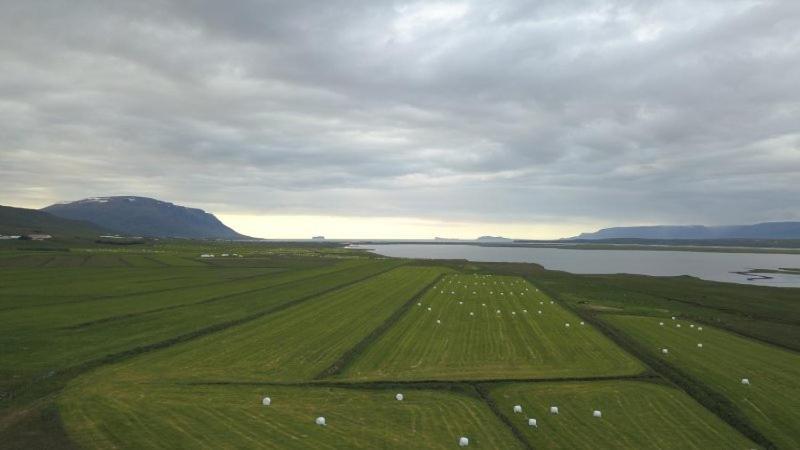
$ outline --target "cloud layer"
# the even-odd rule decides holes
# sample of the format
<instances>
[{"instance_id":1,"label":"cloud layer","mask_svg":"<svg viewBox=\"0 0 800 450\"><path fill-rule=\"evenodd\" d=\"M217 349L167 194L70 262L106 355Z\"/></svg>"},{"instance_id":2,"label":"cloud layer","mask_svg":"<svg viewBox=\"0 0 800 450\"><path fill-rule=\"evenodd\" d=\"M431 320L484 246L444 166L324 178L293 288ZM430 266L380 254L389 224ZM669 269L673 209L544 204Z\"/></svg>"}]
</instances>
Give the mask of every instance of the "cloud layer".
<instances>
[{"instance_id":1,"label":"cloud layer","mask_svg":"<svg viewBox=\"0 0 800 450\"><path fill-rule=\"evenodd\" d=\"M388 2L378 1L262 2L174 1L102 2L1 1L0 37L0 203L32 206L96 195L131 194L148 195L230 214L262 214L407 217L446 222L583 223L739 223L800 218L800 9L797 1L602 1Z\"/></svg>"}]
</instances>

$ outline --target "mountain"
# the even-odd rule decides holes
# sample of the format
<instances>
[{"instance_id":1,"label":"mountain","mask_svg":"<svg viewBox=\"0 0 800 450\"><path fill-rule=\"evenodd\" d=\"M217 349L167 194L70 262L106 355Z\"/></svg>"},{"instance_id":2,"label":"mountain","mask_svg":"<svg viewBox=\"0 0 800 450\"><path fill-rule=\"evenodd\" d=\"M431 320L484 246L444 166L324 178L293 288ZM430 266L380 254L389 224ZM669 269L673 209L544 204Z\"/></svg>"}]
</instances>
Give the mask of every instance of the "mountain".
<instances>
[{"instance_id":1,"label":"mountain","mask_svg":"<svg viewBox=\"0 0 800 450\"><path fill-rule=\"evenodd\" d=\"M492 242L497 243L502 242L509 243L514 241L515 240L499 236L481 236L476 239L476 241L481 242Z\"/></svg>"},{"instance_id":2,"label":"mountain","mask_svg":"<svg viewBox=\"0 0 800 450\"><path fill-rule=\"evenodd\" d=\"M38 210L4 206L0 206L0 235L48 234L57 237L95 237L110 232L94 224L83 221L66 219Z\"/></svg>"},{"instance_id":3,"label":"mountain","mask_svg":"<svg viewBox=\"0 0 800 450\"><path fill-rule=\"evenodd\" d=\"M471 242L488 243L515 242L513 239L506 238L498 236L481 236L475 239L463 239L453 238L435 237L433 241L442 242L451 242L455 243L458 242L473 243Z\"/></svg>"},{"instance_id":4,"label":"mountain","mask_svg":"<svg viewBox=\"0 0 800 450\"><path fill-rule=\"evenodd\" d=\"M593 233L584 233L569 239L583 239L588 240L626 238L651 239L800 239L800 222L769 222L750 225L714 226L691 225L687 226L651 226L617 227L602 229Z\"/></svg>"},{"instance_id":5,"label":"mountain","mask_svg":"<svg viewBox=\"0 0 800 450\"><path fill-rule=\"evenodd\" d=\"M213 215L200 209L185 207L150 198L133 196L115 196L111 197L95 197L72 202L60 203L43 208L44 211L63 218L88 221L123 234L132 236L223 239L245 239L249 237L240 234L225 225Z\"/></svg>"}]
</instances>

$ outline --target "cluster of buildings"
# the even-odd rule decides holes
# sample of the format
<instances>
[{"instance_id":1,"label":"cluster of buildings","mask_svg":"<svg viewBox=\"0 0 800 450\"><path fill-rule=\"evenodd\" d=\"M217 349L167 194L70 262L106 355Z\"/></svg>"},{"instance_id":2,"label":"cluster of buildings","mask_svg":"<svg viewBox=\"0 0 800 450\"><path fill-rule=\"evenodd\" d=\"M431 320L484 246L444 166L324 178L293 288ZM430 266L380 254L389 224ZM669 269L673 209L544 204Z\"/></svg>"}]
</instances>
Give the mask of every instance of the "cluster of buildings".
<instances>
[{"instance_id":1,"label":"cluster of buildings","mask_svg":"<svg viewBox=\"0 0 800 450\"><path fill-rule=\"evenodd\" d=\"M48 234L24 234L22 235L0 235L0 240L11 240L15 239L20 240L31 240L40 241L52 238L52 236Z\"/></svg>"}]
</instances>

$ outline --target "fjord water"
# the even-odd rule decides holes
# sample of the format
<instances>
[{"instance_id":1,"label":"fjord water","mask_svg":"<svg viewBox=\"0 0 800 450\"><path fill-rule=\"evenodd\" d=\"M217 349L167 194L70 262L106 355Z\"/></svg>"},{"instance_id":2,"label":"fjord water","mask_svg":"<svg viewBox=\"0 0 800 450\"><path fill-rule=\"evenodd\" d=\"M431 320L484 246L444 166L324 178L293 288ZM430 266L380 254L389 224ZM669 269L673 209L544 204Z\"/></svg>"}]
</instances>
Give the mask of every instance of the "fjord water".
<instances>
[{"instance_id":1,"label":"fjord water","mask_svg":"<svg viewBox=\"0 0 800 450\"><path fill-rule=\"evenodd\" d=\"M699 252L657 250L594 250L518 247L500 247L448 244L382 244L378 245L358 245L352 247L368 249L384 256L431 259L462 259L485 262L531 262L540 264L549 269L581 274L600 274L623 273L662 276L689 275L708 280L780 287L800 287L800 276L784 274L763 274L773 278L748 280L754 276L734 273L754 269L800 268L800 254L790 254Z\"/></svg>"}]
</instances>

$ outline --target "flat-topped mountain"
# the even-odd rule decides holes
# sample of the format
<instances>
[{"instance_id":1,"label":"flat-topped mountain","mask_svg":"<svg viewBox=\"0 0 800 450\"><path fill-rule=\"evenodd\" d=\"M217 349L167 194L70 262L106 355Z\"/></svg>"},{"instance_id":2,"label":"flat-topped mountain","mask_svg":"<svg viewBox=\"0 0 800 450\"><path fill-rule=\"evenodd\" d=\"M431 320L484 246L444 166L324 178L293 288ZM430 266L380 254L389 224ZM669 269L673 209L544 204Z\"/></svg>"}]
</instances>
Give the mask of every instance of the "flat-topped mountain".
<instances>
[{"instance_id":1,"label":"flat-topped mountain","mask_svg":"<svg viewBox=\"0 0 800 450\"><path fill-rule=\"evenodd\" d=\"M481 236L476 239L476 241L481 242L496 242L494 243L503 242L513 242L514 240L512 239L499 236Z\"/></svg>"},{"instance_id":2,"label":"flat-topped mountain","mask_svg":"<svg viewBox=\"0 0 800 450\"><path fill-rule=\"evenodd\" d=\"M234 239L244 239L248 237L238 233L224 224L212 214L199 209L186 207L150 198L134 196L113 196L111 197L94 197L76 201L55 204L42 209L51 214L68 219L88 221L107 229L131 236L191 238Z\"/></svg>"},{"instance_id":3,"label":"flat-topped mountain","mask_svg":"<svg viewBox=\"0 0 800 450\"><path fill-rule=\"evenodd\" d=\"M650 239L800 239L800 222L768 222L750 225L714 226L691 225L687 226L643 226L606 228L592 233L583 233L571 239L604 239L627 238Z\"/></svg>"}]
</instances>

